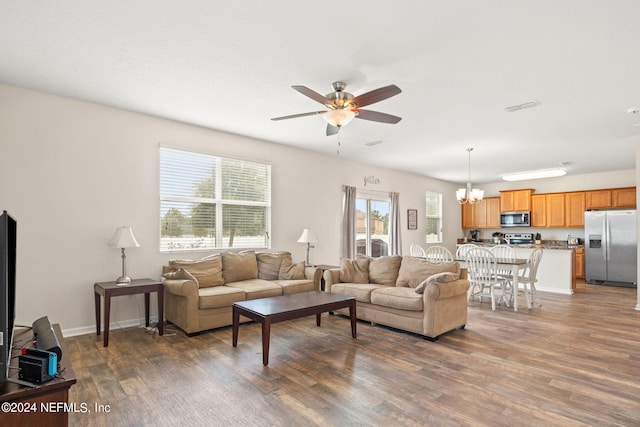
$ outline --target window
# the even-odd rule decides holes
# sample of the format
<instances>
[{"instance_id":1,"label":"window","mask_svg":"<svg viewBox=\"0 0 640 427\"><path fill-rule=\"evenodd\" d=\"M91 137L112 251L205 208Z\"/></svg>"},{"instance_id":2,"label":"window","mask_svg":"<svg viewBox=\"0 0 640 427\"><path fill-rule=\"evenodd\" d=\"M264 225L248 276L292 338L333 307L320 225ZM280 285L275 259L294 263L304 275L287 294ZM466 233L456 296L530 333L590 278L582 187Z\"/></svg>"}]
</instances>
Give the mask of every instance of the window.
<instances>
[{"instance_id":1,"label":"window","mask_svg":"<svg viewBox=\"0 0 640 427\"><path fill-rule=\"evenodd\" d=\"M356 252L365 255L376 257L388 255L389 251L389 227L390 199L388 193L375 194L371 192L362 193L359 189L356 199Z\"/></svg>"},{"instance_id":2,"label":"window","mask_svg":"<svg viewBox=\"0 0 640 427\"><path fill-rule=\"evenodd\" d=\"M270 189L271 185L271 166L267 164L213 156L211 155L161 147L160 152L160 252L200 250L231 248L269 248L271 205Z\"/></svg>"},{"instance_id":3,"label":"window","mask_svg":"<svg viewBox=\"0 0 640 427\"><path fill-rule=\"evenodd\" d=\"M442 243L442 194L429 192L426 192L426 210L425 208L426 216L426 243Z\"/></svg>"}]
</instances>

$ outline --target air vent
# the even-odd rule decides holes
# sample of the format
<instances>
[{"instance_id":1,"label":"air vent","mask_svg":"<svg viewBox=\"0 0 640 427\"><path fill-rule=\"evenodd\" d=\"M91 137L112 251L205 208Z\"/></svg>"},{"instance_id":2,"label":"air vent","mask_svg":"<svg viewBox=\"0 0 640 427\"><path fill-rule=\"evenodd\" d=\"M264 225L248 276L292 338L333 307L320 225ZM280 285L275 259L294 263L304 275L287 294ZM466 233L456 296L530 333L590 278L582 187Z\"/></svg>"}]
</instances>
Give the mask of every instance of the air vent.
<instances>
[{"instance_id":1,"label":"air vent","mask_svg":"<svg viewBox=\"0 0 640 427\"><path fill-rule=\"evenodd\" d=\"M370 147L373 146L384 143L380 140L375 140L377 141L368 142L363 145L365 145Z\"/></svg>"},{"instance_id":2,"label":"air vent","mask_svg":"<svg viewBox=\"0 0 640 427\"><path fill-rule=\"evenodd\" d=\"M505 108L505 111L510 112L515 112L524 109L536 107L539 104L535 101L525 103L516 105Z\"/></svg>"}]
</instances>

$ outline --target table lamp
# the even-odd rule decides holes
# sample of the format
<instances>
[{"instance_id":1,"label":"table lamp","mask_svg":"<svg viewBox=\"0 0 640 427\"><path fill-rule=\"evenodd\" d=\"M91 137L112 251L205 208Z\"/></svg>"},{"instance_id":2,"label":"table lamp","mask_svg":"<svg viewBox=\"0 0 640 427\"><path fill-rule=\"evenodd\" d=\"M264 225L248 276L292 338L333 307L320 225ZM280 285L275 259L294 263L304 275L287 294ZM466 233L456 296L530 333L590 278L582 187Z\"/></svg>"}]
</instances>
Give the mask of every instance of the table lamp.
<instances>
[{"instance_id":1,"label":"table lamp","mask_svg":"<svg viewBox=\"0 0 640 427\"><path fill-rule=\"evenodd\" d=\"M315 248L312 244L318 241L313 230L309 228L305 228L297 242L300 243L307 243L306 258L306 266L310 266L309 259L309 252L310 248Z\"/></svg>"},{"instance_id":2,"label":"table lamp","mask_svg":"<svg viewBox=\"0 0 640 427\"><path fill-rule=\"evenodd\" d=\"M121 248L122 266L122 276L116 279L116 284L120 286L124 286L131 283L131 279L126 274L126 261L125 248L136 247L140 247L130 227L123 226L116 228L115 233L108 243L108 246L117 248Z\"/></svg>"}]
</instances>

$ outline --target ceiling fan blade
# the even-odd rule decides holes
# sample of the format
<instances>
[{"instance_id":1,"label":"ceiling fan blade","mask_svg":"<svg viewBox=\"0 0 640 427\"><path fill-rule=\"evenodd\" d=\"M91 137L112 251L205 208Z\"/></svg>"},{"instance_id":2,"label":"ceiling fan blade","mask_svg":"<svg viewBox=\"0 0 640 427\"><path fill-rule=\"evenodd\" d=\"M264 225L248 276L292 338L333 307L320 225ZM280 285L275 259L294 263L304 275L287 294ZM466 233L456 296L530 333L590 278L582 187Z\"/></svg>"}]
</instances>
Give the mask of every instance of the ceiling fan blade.
<instances>
[{"instance_id":1,"label":"ceiling fan blade","mask_svg":"<svg viewBox=\"0 0 640 427\"><path fill-rule=\"evenodd\" d=\"M291 87L297 91L306 96L322 104L327 106L332 105L332 101L317 92L310 89L305 86L299 85L295 85Z\"/></svg>"},{"instance_id":2,"label":"ceiling fan blade","mask_svg":"<svg viewBox=\"0 0 640 427\"><path fill-rule=\"evenodd\" d=\"M358 114L354 117L361 119L379 122L385 123L394 124L398 123L403 118L385 113L374 111L359 109Z\"/></svg>"},{"instance_id":3,"label":"ceiling fan blade","mask_svg":"<svg viewBox=\"0 0 640 427\"><path fill-rule=\"evenodd\" d=\"M378 102L396 95L402 92L400 88L395 85L391 85L376 89L355 97L349 102L355 104L357 108L376 103Z\"/></svg>"},{"instance_id":4,"label":"ceiling fan blade","mask_svg":"<svg viewBox=\"0 0 640 427\"><path fill-rule=\"evenodd\" d=\"M340 130L340 128L339 127L328 124L326 130L326 136L329 136L337 134Z\"/></svg>"},{"instance_id":5,"label":"ceiling fan blade","mask_svg":"<svg viewBox=\"0 0 640 427\"><path fill-rule=\"evenodd\" d=\"M307 116L322 114L326 113L326 111L316 111L314 112L302 113L291 115L273 118L271 120L275 121L289 119Z\"/></svg>"}]
</instances>

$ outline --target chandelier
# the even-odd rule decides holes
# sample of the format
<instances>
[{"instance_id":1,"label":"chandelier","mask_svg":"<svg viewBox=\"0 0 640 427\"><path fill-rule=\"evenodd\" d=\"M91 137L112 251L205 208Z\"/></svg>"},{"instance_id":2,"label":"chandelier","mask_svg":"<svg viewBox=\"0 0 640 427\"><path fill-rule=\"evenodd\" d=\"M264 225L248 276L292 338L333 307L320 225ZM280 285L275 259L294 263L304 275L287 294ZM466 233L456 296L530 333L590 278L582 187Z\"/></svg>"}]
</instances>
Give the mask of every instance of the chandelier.
<instances>
[{"instance_id":1,"label":"chandelier","mask_svg":"<svg viewBox=\"0 0 640 427\"><path fill-rule=\"evenodd\" d=\"M467 148L468 156L468 180L465 188L458 189L456 192L456 196L457 200L460 204L475 204L483 199L484 191L477 189L472 189L471 178L471 151L473 151L473 148Z\"/></svg>"}]
</instances>

